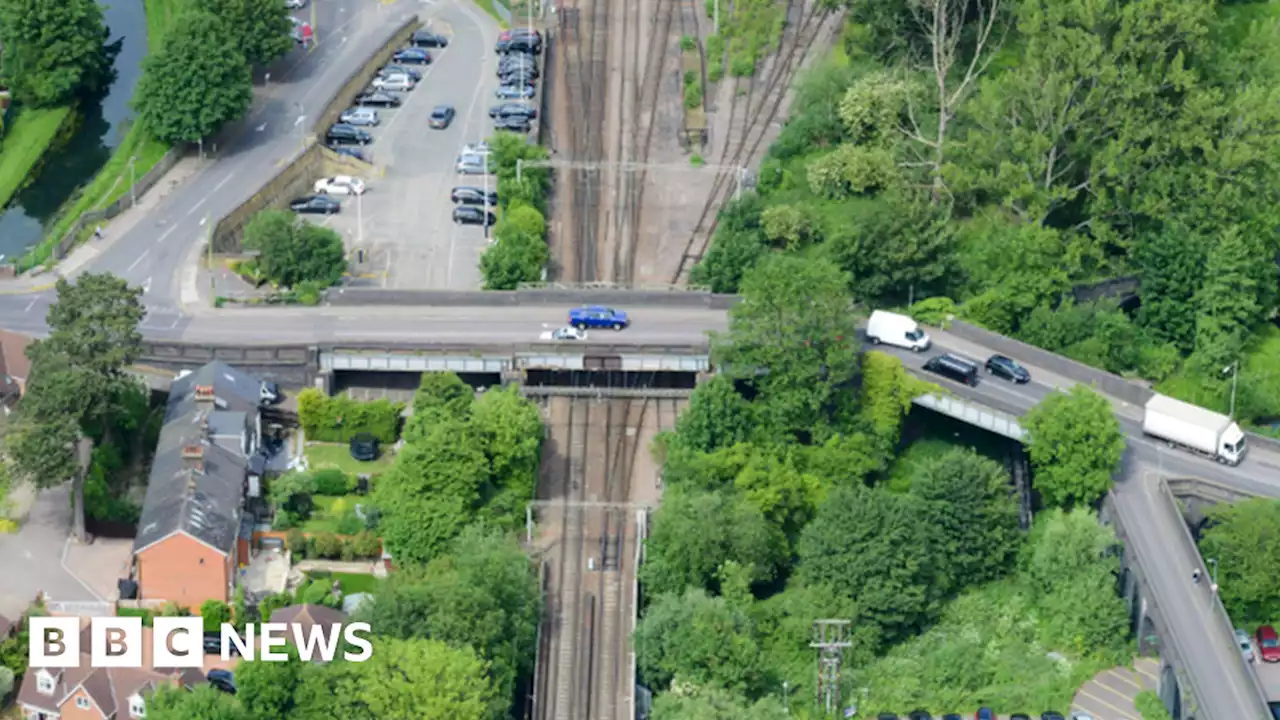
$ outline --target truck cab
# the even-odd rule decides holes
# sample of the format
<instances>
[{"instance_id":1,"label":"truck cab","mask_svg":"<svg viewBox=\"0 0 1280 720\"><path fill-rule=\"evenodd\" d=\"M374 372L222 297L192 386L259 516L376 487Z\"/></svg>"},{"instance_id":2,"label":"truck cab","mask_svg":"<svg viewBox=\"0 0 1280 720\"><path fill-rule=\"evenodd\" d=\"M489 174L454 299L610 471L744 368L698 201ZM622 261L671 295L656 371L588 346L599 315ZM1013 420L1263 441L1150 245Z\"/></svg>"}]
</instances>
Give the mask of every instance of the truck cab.
<instances>
[{"instance_id":1,"label":"truck cab","mask_svg":"<svg viewBox=\"0 0 1280 720\"><path fill-rule=\"evenodd\" d=\"M1223 433L1219 443L1218 456L1226 463L1232 466L1238 465L1244 457L1247 451L1245 434L1237 424L1233 422Z\"/></svg>"}]
</instances>

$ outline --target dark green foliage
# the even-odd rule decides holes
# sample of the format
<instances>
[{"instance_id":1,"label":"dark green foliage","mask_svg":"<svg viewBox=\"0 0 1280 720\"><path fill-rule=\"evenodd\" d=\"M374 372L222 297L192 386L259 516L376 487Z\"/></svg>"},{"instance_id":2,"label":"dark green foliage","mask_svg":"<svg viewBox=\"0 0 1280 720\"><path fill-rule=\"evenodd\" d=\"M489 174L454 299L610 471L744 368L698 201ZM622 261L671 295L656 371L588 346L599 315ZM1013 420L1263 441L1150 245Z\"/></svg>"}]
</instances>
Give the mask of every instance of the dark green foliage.
<instances>
[{"instance_id":1,"label":"dark green foliage","mask_svg":"<svg viewBox=\"0 0 1280 720\"><path fill-rule=\"evenodd\" d=\"M71 103L79 96L89 95L103 89L112 80L111 55L107 47L108 33L101 6L92 0L3 0L0 4L0 45L3 49L2 63L4 80L18 102L37 107L46 107Z\"/></svg>"},{"instance_id":2,"label":"dark green foliage","mask_svg":"<svg viewBox=\"0 0 1280 720\"><path fill-rule=\"evenodd\" d=\"M423 374L418 389L415 393L412 406L415 414L425 413L429 410L435 408L443 409L452 416L462 418L469 413L475 398L475 391L453 372L428 372Z\"/></svg>"},{"instance_id":3,"label":"dark green foliage","mask_svg":"<svg viewBox=\"0 0 1280 720\"><path fill-rule=\"evenodd\" d=\"M676 431L672 441L677 442L684 448L705 453L732 446L747 440L753 429L752 412L751 406L737 391L732 380L724 375L717 375L697 387L677 421Z\"/></svg>"},{"instance_id":4,"label":"dark green foliage","mask_svg":"<svg viewBox=\"0 0 1280 720\"><path fill-rule=\"evenodd\" d=\"M712 244L704 258L691 270L690 279L691 284L706 286L716 293L738 293L744 274L755 265L768 251L768 244L761 227L761 214L763 207L756 195L747 195L743 199L730 202L720 211L716 242Z\"/></svg>"},{"instance_id":5,"label":"dark green foliage","mask_svg":"<svg viewBox=\"0 0 1280 720\"><path fill-rule=\"evenodd\" d=\"M1218 560L1220 593L1224 604L1234 623L1244 626L1274 622L1280 615L1280 597L1275 590L1275 580L1280 565L1280 501L1259 498L1246 500L1230 505L1215 505L1209 511L1209 524L1200 542L1201 554Z\"/></svg>"},{"instance_id":6,"label":"dark green foliage","mask_svg":"<svg viewBox=\"0 0 1280 720\"><path fill-rule=\"evenodd\" d=\"M644 682L655 689L666 690L674 678L700 685L713 685L740 692L753 693L759 690L762 677L761 658L751 619L740 609L732 606L723 598L708 596L704 590L691 588L682 594L665 594L654 598L634 635L638 667Z\"/></svg>"},{"instance_id":7,"label":"dark green foliage","mask_svg":"<svg viewBox=\"0 0 1280 720\"><path fill-rule=\"evenodd\" d=\"M1135 258L1141 269L1142 304L1138 317L1140 323L1151 330L1157 338L1175 344L1182 353L1188 353L1194 348L1196 311L1193 301L1203 281L1205 253L1203 239L1180 228L1168 228L1164 232L1149 235L1140 240L1135 249Z\"/></svg>"},{"instance_id":8,"label":"dark green foliage","mask_svg":"<svg viewBox=\"0 0 1280 720\"><path fill-rule=\"evenodd\" d=\"M336 468L320 468L313 473L314 491L316 495L341 496L346 494L352 490L354 485L351 478L344 472Z\"/></svg>"},{"instance_id":9,"label":"dark green foliage","mask_svg":"<svg viewBox=\"0 0 1280 720\"><path fill-rule=\"evenodd\" d=\"M1076 505L1091 506L1103 497L1109 490L1125 449L1124 436L1107 399L1081 383L1064 392L1058 391L1043 400L1024 417L1023 426L1030 434L1029 452L1034 470L1033 483L1047 505L1069 508Z\"/></svg>"},{"instance_id":10,"label":"dark green foliage","mask_svg":"<svg viewBox=\"0 0 1280 720\"><path fill-rule=\"evenodd\" d=\"M231 622L232 616L230 607L225 603L215 599L211 599L204 602L200 607L200 615L203 621L205 632L220 632L222 624Z\"/></svg>"},{"instance_id":11,"label":"dark green foliage","mask_svg":"<svg viewBox=\"0 0 1280 720\"><path fill-rule=\"evenodd\" d=\"M494 231L495 242L486 249L480 260L480 267L486 290L515 290L522 283L539 282L550 258L550 253L546 242L543 238L499 225Z\"/></svg>"},{"instance_id":12,"label":"dark green foliage","mask_svg":"<svg viewBox=\"0 0 1280 720\"><path fill-rule=\"evenodd\" d=\"M143 74L136 89L134 103L140 118L156 138L169 143L194 142L211 136L226 123L241 118L249 109L252 99L252 76L243 49L222 19L202 7L187 9L176 19L162 49L143 60Z\"/></svg>"},{"instance_id":13,"label":"dark green foliage","mask_svg":"<svg viewBox=\"0 0 1280 720\"><path fill-rule=\"evenodd\" d=\"M192 691L164 686L160 688L147 700L146 709L148 720L250 720L233 696L216 689L210 684L201 684Z\"/></svg>"},{"instance_id":14,"label":"dark green foliage","mask_svg":"<svg viewBox=\"0 0 1280 720\"><path fill-rule=\"evenodd\" d=\"M255 215L245 227L244 244L246 248L259 251L258 266L269 281L281 287L296 287L307 282L317 283L322 287L327 287L340 281L347 268L347 263L341 237L336 231L300 220L290 212L279 210L264 210Z\"/></svg>"},{"instance_id":15,"label":"dark green foliage","mask_svg":"<svg viewBox=\"0 0 1280 720\"><path fill-rule=\"evenodd\" d=\"M366 433L374 435L384 446L395 443L399 436L400 418L403 406L385 399L379 399L365 402L356 400L347 395L329 397L314 389L309 388L298 395L299 420L309 440L321 442L347 442L357 434Z\"/></svg>"},{"instance_id":16,"label":"dark green foliage","mask_svg":"<svg viewBox=\"0 0 1280 720\"><path fill-rule=\"evenodd\" d=\"M264 66L281 57L294 47L295 42L289 34L292 26L289 20L289 12L282 2L271 0L211 0L201 5L225 22L233 46L239 49L250 64Z\"/></svg>"}]
</instances>

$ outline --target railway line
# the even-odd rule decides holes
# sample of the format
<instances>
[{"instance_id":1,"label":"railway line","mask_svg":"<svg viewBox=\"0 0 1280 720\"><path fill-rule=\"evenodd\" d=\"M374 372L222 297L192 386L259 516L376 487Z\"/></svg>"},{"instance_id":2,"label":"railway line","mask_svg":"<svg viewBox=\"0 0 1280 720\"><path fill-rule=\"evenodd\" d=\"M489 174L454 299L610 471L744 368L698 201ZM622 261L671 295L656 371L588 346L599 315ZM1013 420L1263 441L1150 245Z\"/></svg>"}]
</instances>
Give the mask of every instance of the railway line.
<instances>
[{"instance_id":1,"label":"railway line","mask_svg":"<svg viewBox=\"0 0 1280 720\"><path fill-rule=\"evenodd\" d=\"M548 400L550 435L544 459L540 490L539 535L535 544L546 564L545 589L547 596L532 716L537 720L631 720L634 668L630 642L636 610L635 579L639 534L636 512L628 503L653 503L657 494L656 474L647 455L651 439L659 430L673 427L682 399L606 399L554 397Z\"/></svg>"}]
</instances>

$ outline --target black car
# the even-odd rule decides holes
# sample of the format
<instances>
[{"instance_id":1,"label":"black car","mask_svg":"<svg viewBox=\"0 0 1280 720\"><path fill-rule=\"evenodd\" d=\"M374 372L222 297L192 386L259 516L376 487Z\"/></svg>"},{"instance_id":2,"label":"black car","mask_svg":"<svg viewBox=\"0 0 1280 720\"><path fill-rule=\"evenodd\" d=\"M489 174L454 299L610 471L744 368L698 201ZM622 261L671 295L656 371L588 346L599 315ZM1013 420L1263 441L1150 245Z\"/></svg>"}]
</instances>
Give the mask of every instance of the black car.
<instances>
[{"instance_id":1,"label":"black car","mask_svg":"<svg viewBox=\"0 0 1280 720\"><path fill-rule=\"evenodd\" d=\"M932 716L929 712L922 710L916 710L911 712L907 716L908 720L932 720Z\"/></svg>"},{"instance_id":2,"label":"black car","mask_svg":"<svg viewBox=\"0 0 1280 720\"><path fill-rule=\"evenodd\" d=\"M1030 716L1024 713L1015 713L1010 716L1009 720L1032 720Z\"/></svg>"},{"instance_id":3,"label":"black car","mask_svg":"<svg viewBox=\"0 0 1280 720\"><path fill-rule=\"evenodd\" d=\"M929 372L935 373L952 380L971 386L978 386L978 368L976 364L965 358L950 354L944 354L931 358L923 364L923 369Z\"/></svg>"},{"instance_id":4,"label":"black car","mask_svg":"<svg viewBox=\"0 0 1280 720\"><path fill-rule=\"evenodd\" d=\"M447 46L449 41L446 36L428 31L423 30L414 32L410 38L410 44L416 47L433 47L442 48Z\"/></svg>"},{"instance_id":5,"label":"black car","mask_svg":"<svg viewBox=\"0 0 1280 720\"><path fill-rule=\"evenodd\" d=\"M290 204L290 209L294 212L302 214L334 214L340 212L340 201L326 195L312 195L293 200Z\"/></svg>"},{"instance_id":6,"label":"black car","mask_svg":"<svg viewBox=\"0 0 1280 720\"><path fill-rule=\"evenodd\" d=\"M221 634L218 632L206 632L203 636L203 649L205 654L216 655L220 656L222 651ZM228 650L230 655L239 655L239 651L234 642L228 642Z\"/></svg>"},{"instance_id":7,"label":"black car","mask_svg":"<svg viewBox=\"0 0 1280 720\"><path fill-rule=\"evenodd\" d=\"M361 462L371 462L377 459L379 454L379 442L377 437L369 433L358 433L351 438L349 445L349 450L352 458Z\"/></svg>"},{"instance_id":8,"label":"black car","mask_svg":"<svg viewBox=\"0 0 1280 720\"><path fill-rule=\"evenodd\" d=\"M372 136L365 130L346 124L339 123L332 126L329 130L326 137L327 144L354 144L365 145L372 142Z\"/></svg>"},{"instance_id":9,"label":"black car","mask_svg":"<svg viewBox=\"0 0 1280 720\"><path fill-rule=\"evenodd\" d=\"M330 150L338 154L348 156L363 161L368 162L369 160L368 156L356 148L337 145L328 146Z\"/></svg>"},{"instance_id":10,"label":"black car","mask_svg":"<svg viewBox=\"0 0 1280 720\"><path fill-rule=\"evenodd\" d=\"M499 67L507 67L517 65L523 65L535 67L537 66L536 56L527 54L517 53L512 53L502 57L499 62Z\"/></svg>"},{"instance_id":11,"label":"black car","mask_svg":"<svg viewBox=\"0 0 1280 720\"><path fill-rule=\"evenodd\" d=\"M494 120L494 127L496 131L501 131L521 133L528 133L531 128L531 124L528 118L524 116L510 116L512 117L498 118Z\"/></svg>"},{"instance_id":12,"label":"black car","mask_svg":"<svg viewBox=\"0 0 1280 720\"><path fill-rule=\"evenodd\" d=\"M534 106L523 103L505 103L503 104L489 108L489 118L510 117L526 117L534 121L537 117L537 110Z\"/></svg>"},{"instance_id":13,"label":"black car","mask_svg":"<svg viewBox=\"0 0 1280 720\"><path fill-rule=\"evenodd\" d=\"M897 714L890 712L883 712L876 715L876 720L899 720L899 716Z\"/></svg>"},{"instance_id":14,"label":"black car","mask_svg":"<svg viewBox=\"0 0 1280 720\"><path fill-rule=\"evenodd\" d=\"M529 63L516 62L510 63L500 64L496 72L496 77L502 78L522 75L527 78L535 81L539 79L540 74L536 65Z\"/></svg>"},{"instance_id":15,"label":"black car","mask_svg":"<svg viewBox=\"0 0 1280 720\"><path fill-rule=\"evenodd\" d=\"M417 70L400 65L388 64L379 70L376 74L380 77L386 77L392 75L401 74L409 76L416 83L422 80L422 74Z\"/></svg>"},{"instance_id":16,"label":"black car","mask_svg":"<svg viewBox=\"0 0 1280 720\"><path fill-rule=\"evenodd\" d=\"M495 51L501 54L505 54L515 52L521 52L537 54L541 52L541 42L539 38L528 36L514 37L508 40L500 40L495 47Z\"/></svg>"},{"instance_id":17,"label":"black car","mask_svg":"<svg viewBox=\"0 0 1280 720\"><path fill-rule=\"evenodd\" d=\"M207 676L207 680L212 686L221 691L231 694L236 694L237 690L232 672L224 669L213 669L208 672Z\"/></svg>"},{"instance_id":18,"label":"black car","mask_svg":"<svg viewBox=\"0 0 1280 720\"><path fill-rule=\"evenodd\" d=\"M401 98L392 94L376 90L361 94L355 100L356 105L366 105L386 107L399 107L402 103Z\"/></svg>"},{"instance_id":19,"label":"black car","mask_svg":"<svg viewBox=\"0 0 1280 720\"><path fill-rule=\"evenodd\" d=\"M452 106L446 105L439 105L434 108L429 118L429 127L437 129L445 129L450 125L456 114L455 110Z\"/></svg>"},{"instance_id":20,"label":"black car","mask_svg":"<svg viewBox=\"0 0 1280 720\"><path fill-rule=\"evenodd\" d=\"M480 208L467 205L460 205L453 210L453 221L458 224L467 225L477 225L486 224L492 227L496 222L496 218L494 214Z\"/></svg>"},{"instance_id":21,"label":"black car","mask_svg":"<svg viewBox=\"0 0 1280 720\"><path fill-rule=\"evenodd\" d=\"M540 31L529 27L517 27L501 31L499 35L499 41L508 41L514 38L523 37L532 37L541 43L542 37Z\"/></svg>"},{"instance_id":22,"label":"black car","mask_svg":"<svg viewBox=\"0 0 1280 720\"><path fill-rule=\"evenodd\" d=\"M499 87L495 92L495 98L506 100L515 99L529 99L533 97L535 93L535 86L528 84L520 84L505 84Z\"/></svg>"},{"instance_id":23,"label":"black car","mask_svg":"<svg viewBox=\"0 0 1280 720\"><path fill-rule=\"evenodd\" d=\"M997 354L990 357L985 364L986 373L996 376L1002 377L1018 384L1028 383L1031 378L1029 371L1011 358Z\"/></svg>"},{"instance_id":24,"label":"black car","mask_svg":"<svg viewBox=\"0 0 1280 720\"><path fill-rule=\"evenodd\" d=\"M486 192L481 188L469 186L459 186L453 188L451 192L451 200L454 204L467 205L483 205L496 206L498 203L498 195L496 191L488 191L486 204Z\"/></svg>"},{"instance_id":25,"label":"black car","mask_svg":"<svg viewBox=\"0 0 1280 720\"><path fill-rule=\"evenodd\" d=\"M522 71L517 70L498 76L499 85L530 86L536 87L537 79Z\"/></svg>"},{"instance_id":26,"label":"black car","mask_svg":"<svg viewBox=\"0 0 1280 720\"><path fill-rule=\"evenodd\" d=\"M956 713L947 713L942 716L940 720L963 720L962 716Z\"/></svg>"},{"instance_id":27,"label":"black car","mask_svg":"<svg viewBox=\"0 0 1280 720\"><path fill-rule=\"evenodd\" d=\"M1064 716L1060 713L1055 711L1047 711L1041 714L1041 720L1065 720Z\"/></svg>"},{"instance_id":28,"label":"black car","mask_svg":"<svg viewBox=\"0 0 1280 720\"><path fill-rule=\"evenodd\" d=\"M433 61L430 53L420 48L412 47L401 49L395 52L392 57L393 61L399 63L422 64L429 64Z\"/></svg>"}]
</instances>

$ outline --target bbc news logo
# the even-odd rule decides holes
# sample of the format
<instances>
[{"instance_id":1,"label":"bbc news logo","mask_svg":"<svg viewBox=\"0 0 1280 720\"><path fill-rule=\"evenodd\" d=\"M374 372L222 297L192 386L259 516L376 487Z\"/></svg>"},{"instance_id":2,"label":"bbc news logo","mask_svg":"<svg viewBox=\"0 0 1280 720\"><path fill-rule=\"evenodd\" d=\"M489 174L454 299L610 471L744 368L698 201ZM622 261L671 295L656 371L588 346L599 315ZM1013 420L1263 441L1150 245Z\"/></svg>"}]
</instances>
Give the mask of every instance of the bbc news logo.
<instances>
[{"instance_id":1,"label":"bbc news logo","mask_svg":"<svg viewBox=\"0 0 1280 720\"><path fill-rule=\"evenodd\" d=\"M29 617L29 666L37 668L72 668L81 666L83 653L89 653L91 667L143 667L143 647L146 642L141 617L96 617L91 619L89 630L89 649L81 648L81 619L74 617ZM351 662L365 662L372 655L369 623L356 622L328 626L285 623L248 624L242 633L230 624L222 624L219 635L221 659L226 662L237 656L249 660L280 662L290 660L285 645L291 642L303 662L331 662L342 648L342 659ZM155 617L152 622L152 668L202 668L205 660L205 628L201 617Z\"/></svg>"}]
</instances>

